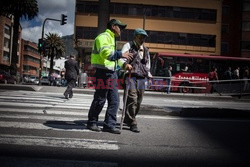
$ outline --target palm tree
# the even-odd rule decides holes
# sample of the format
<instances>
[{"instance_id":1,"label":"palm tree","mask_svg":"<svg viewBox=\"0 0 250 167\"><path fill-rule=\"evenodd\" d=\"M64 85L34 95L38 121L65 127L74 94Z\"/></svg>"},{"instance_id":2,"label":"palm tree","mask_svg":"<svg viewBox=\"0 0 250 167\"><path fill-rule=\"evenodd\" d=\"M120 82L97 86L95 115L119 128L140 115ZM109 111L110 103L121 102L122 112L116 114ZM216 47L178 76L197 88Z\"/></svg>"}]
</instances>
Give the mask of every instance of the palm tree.
<instances>
[{"instance_id":1,"label":"palm tree","mask_svg":"<svg viewBox=\"0 0 250 167\"><path fill-rule=\"evenodd\" d=\"M45 55L47 55L50 60L50 64L49 77L53 72L53 64L54 58L58 59L58 58L62 57L65 52L65 47L64 43L59 35L54 33L48 33L50 34L46 34L46 46Z\"/></svg>"},{"instance_id":2,"label":"palm tree","mask_svg":"<svg viewBox=\"0 0 250 167\"><path fill-rule=\"evenodd\" d=\"M14 30L13 34L12 53L12 57L11 66L13 71L12 72L15 76L17 72L17 67L16 65L18 62L17 52L18 44L19 33L20 19L23 18L30 20L37 16L39 9L38 10L37 0L8 0L6 1L1 1L1 5L0 14L3 15L8 15L10 14L14 16L14 24L13 28Z\"/></svg>"}]
</instances>

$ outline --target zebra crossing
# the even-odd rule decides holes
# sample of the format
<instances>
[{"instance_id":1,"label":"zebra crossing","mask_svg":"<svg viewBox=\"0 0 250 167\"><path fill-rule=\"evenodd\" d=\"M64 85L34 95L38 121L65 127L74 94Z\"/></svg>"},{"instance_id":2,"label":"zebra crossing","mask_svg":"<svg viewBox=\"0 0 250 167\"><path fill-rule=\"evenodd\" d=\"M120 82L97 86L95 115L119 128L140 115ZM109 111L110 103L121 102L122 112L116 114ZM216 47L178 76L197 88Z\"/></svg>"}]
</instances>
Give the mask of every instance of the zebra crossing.
<instances>
[{"instance_id":1,"label":"zebra crossing","mask_svg":"<svg viewBox=\"0 0 250 167\"><path fill-rule=\"evenodd\" d=\"M77 148L105 150L118 150L119 148L117 141L101 139L85 139L78 137L62 137L55 137L40 135L31 135L30 133L26 134L25 132L30 130L43 131L50 131L62 133L67 132L97 133L86 129L86 123L88 111L92 101L93 95L76 94L71 100L64 99L62 93L35 92L19 91L8 91L6 92L0 92L0 145L8 144L9 145L36 146ZM100 113L100 119L103 119L105 112ZM105 111L106 106L105 104L104 109Z\"/></svg>"}]
</instances>

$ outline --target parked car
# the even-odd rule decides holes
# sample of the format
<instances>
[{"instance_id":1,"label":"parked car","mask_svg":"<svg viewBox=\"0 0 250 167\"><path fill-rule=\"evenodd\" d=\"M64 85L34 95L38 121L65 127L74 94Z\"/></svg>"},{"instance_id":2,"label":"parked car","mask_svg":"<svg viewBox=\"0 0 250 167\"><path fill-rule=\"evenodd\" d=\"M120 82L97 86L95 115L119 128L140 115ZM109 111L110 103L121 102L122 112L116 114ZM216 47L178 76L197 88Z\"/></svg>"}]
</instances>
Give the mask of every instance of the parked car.
<instances>
[{"instance_id":1,"label":"parked car","mask_svg":"<svg viewBox=\"0 0 250 167\"><path fill-rule=\"evenodd\" d=\"M11 83L12 84L16 84L17 82L16 78L3 70L0 70L0 83L5 83L6 84Z\"/></svg>"},{"instance_id":2,"label":"parked car","mask_svg":"<svg viewBox=\"0 0 250 167\"><path fill-rule=\"evenodd\" d=\"M37 77L33 76L31 76L28 78L28 82L31 83L35 83L35 80L37 80Z\"/></svg>"},{"instance_id":3,"label":"parked car","mask_svg":"<svg viewBox=\"0 0 250 167\"><path fill-rule=\"evenodd\" d=\"M50 85L50 82L48 77L47 76L43 76L41 79L41 85Z\"/></svg>"},{"instance_id":4,"label":"parked car","mask_svg":"<svg viewBox=\"0 0 250 167\"><path fill-rule=\"evenodd\" d=\"M39 80L37 79L35 79L33 83L37 85L39 84Z\"/></svg>"},{"instance_id":5,"label":"parked car","mask_svg":"<svg viewBox=\"0 0 250 167\"><path fill-rule=\"evenodd\" d=\"M62 86L62 82L61 78L56 78L55 81L55 85L53 86Z\"/></svg>"}]
</instances>

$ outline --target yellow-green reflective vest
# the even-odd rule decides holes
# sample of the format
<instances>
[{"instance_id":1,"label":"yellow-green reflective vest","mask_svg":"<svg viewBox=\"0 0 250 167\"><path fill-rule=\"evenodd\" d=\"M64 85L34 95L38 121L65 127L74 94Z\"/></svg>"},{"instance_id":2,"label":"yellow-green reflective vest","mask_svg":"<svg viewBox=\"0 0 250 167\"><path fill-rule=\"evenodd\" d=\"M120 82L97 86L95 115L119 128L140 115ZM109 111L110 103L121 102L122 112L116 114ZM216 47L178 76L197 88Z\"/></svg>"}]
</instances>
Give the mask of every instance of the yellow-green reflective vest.
<instances>
[{"instance_id":1,"label":"yellow-green reflective vest","mask_svg":"<svg viewBox=\"0 0 250 167\"><path fill-rule=\"evenodd\" d=\"M115 35L111 30L107 29L106 30L106 31L98 35L95 39L94 45L92 49L91 60L91 64L93 67L110 70L115 71L118 64L121 68L123 64L124 63L120 60L111 61L110 59L114 54L116 50L115 45Z\"/></svg>"}]
</instances>

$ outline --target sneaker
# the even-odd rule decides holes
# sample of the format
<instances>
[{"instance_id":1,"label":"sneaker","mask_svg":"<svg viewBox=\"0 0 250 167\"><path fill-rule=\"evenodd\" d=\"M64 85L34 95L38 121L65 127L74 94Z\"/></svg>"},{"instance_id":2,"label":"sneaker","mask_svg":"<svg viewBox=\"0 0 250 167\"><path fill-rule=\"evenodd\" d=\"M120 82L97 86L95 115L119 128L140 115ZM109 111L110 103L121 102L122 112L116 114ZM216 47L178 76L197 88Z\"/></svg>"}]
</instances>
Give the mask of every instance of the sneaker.
<instances>
[{"instance_id":1,"label":"sneaker","mask_svg":"<svg viewBox=\"0 0 250 167\"><path fill-rule=\"evenodd\" d=\"M103 128L103 132L107 132L115 134L121 134L121 131L119 129L115 128Z\"/></svg>"},{"instance_id":2,"label":"sneaker","mask_svg":"<svg viewBox=\"0 0 250 167\"><path fill-rule=\"evenodd\" d=\"M137 133L141 132L140 131L137 126L138 125L131 125L130 128L131 131Z\"/></svg>"},{"instance_id":3,"label":"sneaker","mask_svg":"<svg viewBox=\"0 0 250 167\"><path fill-rule=\"evenodd\" d=\"M91 124L89 125L88 123L87 127L88 129L93 131L100 132L102 130L95 124Z\"/></svg>"}]
</instances>

